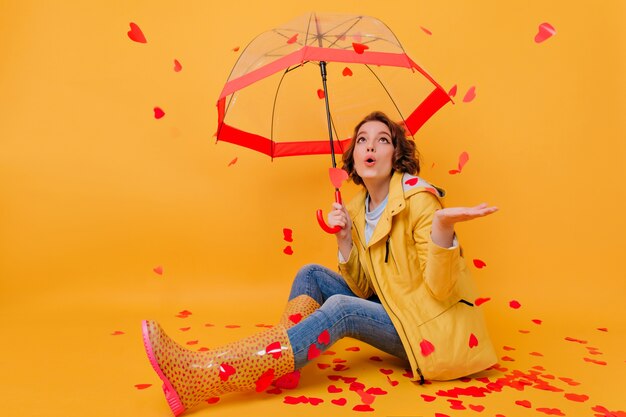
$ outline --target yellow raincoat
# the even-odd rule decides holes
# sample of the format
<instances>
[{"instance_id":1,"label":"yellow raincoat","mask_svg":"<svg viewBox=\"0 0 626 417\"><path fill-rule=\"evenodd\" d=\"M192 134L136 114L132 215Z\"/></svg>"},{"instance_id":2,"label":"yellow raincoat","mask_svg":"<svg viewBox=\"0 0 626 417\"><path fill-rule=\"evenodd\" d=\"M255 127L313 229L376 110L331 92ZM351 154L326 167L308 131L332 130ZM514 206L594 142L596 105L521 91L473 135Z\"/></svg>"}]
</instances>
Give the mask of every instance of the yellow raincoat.
<instances>
[{"instance_id":1,"label":"yellow raincoat","mask_svg":"<svg viewBox=\"0 0 626 417\"><path fill-rule=\"evenodd\" d=\"M347 205L353 224L352 231L353 245L348 261L339 263L339 270L353 292L360 297L367 298L376 293L399 334L408 357L415 380L449 380L476 373L496 363L497 358L488 334L480 308L474 305L477 295L459 246L447 249L433 243L430 236L434 212L442 207L439 198L443 196L443 191L414 176L396 172L392 176L387 204L368 244L365 243L365 189Z\"/></svg>"}]
</instances>

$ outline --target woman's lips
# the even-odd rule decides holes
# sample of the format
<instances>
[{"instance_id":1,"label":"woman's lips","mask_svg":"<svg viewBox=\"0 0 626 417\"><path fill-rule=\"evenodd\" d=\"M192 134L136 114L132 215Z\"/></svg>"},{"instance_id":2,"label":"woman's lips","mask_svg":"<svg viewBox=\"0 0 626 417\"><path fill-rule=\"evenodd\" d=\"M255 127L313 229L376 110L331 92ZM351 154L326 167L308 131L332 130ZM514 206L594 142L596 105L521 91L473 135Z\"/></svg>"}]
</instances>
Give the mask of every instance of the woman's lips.
<instances>
[{"instance_id":1,"label":"woman's lips","mask_svg":"<svg viewBox=\"0 0 626 417\"><path fill-rule=\"evenodd\" d=\"M370 157L371 158L367 158L364 162L364 165L367 167L371 167L375 165L376 161L375 159Z\"/></svg>"}]
</instances>

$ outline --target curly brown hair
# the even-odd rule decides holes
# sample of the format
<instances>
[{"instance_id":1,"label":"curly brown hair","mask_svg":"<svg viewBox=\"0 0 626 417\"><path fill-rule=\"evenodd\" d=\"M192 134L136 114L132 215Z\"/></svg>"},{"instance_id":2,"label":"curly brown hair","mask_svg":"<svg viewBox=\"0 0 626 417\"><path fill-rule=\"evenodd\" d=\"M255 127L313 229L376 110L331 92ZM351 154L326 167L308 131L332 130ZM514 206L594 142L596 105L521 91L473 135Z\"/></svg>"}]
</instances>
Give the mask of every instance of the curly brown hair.
<instances>
[{"instance_id":1,"label":"curly brown hair","mask_svg":"<svg viewBox=\"0 0 626 417\"><path fill-rule=\"evenodd\" d=\"M350 145L344 152L342 157L343 169L347 172L354 183L358 185L363 185L362 178L358 175L354 166L354 160L353 153L356 142L358 131L364 123L372 121L378 121L384 123L390 130L392 141L395 151L392 165L393 170L414 175L418 175L420 171L419 153L413 140L408 139L403 125L393 121L384 113L380 111L374 111L361 120L355 127Z\"/></svg>"}]
</instances>

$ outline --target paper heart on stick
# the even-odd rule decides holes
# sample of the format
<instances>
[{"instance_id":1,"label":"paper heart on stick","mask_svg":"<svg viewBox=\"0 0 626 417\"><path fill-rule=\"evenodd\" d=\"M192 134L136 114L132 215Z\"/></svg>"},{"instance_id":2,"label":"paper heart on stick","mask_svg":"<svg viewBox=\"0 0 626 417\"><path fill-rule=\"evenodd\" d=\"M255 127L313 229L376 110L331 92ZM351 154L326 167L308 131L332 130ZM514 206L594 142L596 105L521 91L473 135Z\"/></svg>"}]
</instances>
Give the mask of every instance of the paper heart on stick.
<instances>
[{"instance_id":1,"label":"paper heart on stick","mask_svg":"<svg viewBox=\"0 0 626 417\"><path fill-rule=\"evenodd\" d=\"M336 189L339 189L344 181L348 179L349 177L348 173L344 170L340 168L331 168L333 167L329 168L329 174L330 180L333 185Z\"/></svg>"}]
</instances>

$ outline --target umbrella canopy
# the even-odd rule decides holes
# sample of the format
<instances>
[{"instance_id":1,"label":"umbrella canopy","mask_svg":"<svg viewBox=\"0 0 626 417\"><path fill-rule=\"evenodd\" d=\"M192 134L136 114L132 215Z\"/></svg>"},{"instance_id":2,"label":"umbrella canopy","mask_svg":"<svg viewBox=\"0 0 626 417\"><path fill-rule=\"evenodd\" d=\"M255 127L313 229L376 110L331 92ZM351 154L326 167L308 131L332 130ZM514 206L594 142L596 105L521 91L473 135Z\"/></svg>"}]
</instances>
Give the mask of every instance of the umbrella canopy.
<instances>
[{"instance_id":1,"label":"umbrella canopy","mask_svg":"<svg viewBox=\"0 0 626 417\"><path fill-rule=\"evenodd\" d=\"M354 125L364 116L374 110L380 110L404 124L410 134L414 135L429 118L451 99L449 95L430 75L408 56L396 37L386 25L373 17L356 15L309 13L259 35L244 49L232 70L218 100L218 119L217 140L238 144L265 154L273 158L298 155L327 154L333 150L328 137L335 137L334 150L342 152L351 135ZM328 88L325 94L320 71L321 62L326 67Z\"/></svg>"}]
</instances>

